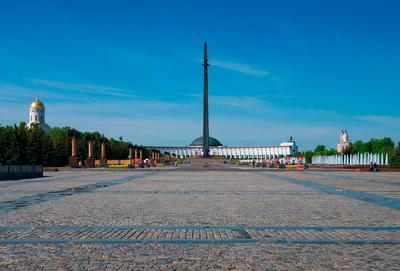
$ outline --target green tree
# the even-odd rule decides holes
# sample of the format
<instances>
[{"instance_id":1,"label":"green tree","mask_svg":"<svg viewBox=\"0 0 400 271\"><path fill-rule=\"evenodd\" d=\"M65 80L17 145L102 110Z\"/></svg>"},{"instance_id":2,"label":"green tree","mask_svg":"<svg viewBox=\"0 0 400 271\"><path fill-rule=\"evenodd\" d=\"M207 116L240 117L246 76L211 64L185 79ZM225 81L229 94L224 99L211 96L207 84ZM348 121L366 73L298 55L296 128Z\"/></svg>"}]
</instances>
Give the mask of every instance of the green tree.
<instances>
[{"instance_id":1,"label":"green tree","mask_svg":"<svg viewBox=\"0 0 400 271\"><path fill-rule=\"evenodd\" d=\"M356 152L354 148L354 146L351 142L343 151L342 153L346 155L353 154L357 153Z\"/></svg>"},{"instance_id":2,"label":"green tree","mask_svg":"<svg viewBox=\"0 0 400 271\"><path fill-rule=\"evenodd\" d=\"M109 153L108 155L109 159L126 159L128 156L128 147L129 143L127 142L122 141L118 141L112 138L111 138L108 143L109 145Z\"/></svg>"},{"instance_id":3,"label":"green tree","mask_svg":"<svg viewBox=\"0 0 400 271\"><path fill-rule=\"evenodd\" d=\"M8 127L7 131L8 135L8 147L5 154L7 160L7 164L19 164L19 155L20 147L18 143L18 139L17 134L16 127L14 124L14 127Z\"/></svg>"},{"instance_id":4,"label":"green tree","mask_svg":"<svg viewBox=\"0 0 400 271\"><path fill-rule=\"evenodd\" d=\"M314 152L316 155L320 155L326 152L326 146L324 145L317 145L317 146L314 151Z\"/></svg>"},{"instance_id":5,"label":"green tree","mask_svg":"<svg viewBox=\"0 0 400 271\"><path fill-rule=\"evenodd\" d=\"M87 142L85 141L85 137L86 137L88 133L80 133L77 137L77 155L78 161L84 161L87 159L88 149Z\"/></svg>"},{"instance_id":6,"label":"green tree","mask_svg":"<svg viewBox=\"0 0 400 271\"><path fill-rule=\"evenodd\" d=\"M366 144L367 150L367 152L376 153L393 153L394 148L395 144L390 137L386 137L382 139L377 139L373 138L369 140Z\"/></svg>"},{"instance_id":7,"label":"green tree","mask_svg":"<svg viewBox=\"0 0 400 271\"><path fill-rule=\"evenodd\" d=\"M302 156L303 154L301 152L297 151L293 153L292 156L295 157Z\"/></svg>"},{"instance_id":8,"label":"green tree","mask_svg":"<svg viewBox=\"0 0 400 271\"><path fill-rule=\"evenodd\" d=\"M68 158L70 155L70 141L69 134L71 129L69 127L65 127L61 128L55 127L50 130L48 134L50 138L50 142L53 146L54 156L54 161L52 164L55 166L64 166L68 164Z\"/></svg>"},{"instance_id":9,"label":"green tree","mask_svg":"<svg viewBox=\"0 0 400 271\"><path fill-rule=\"evenodd\" d=\"M69 127L57 128L59 127L52 128L46 135L36 124L30 128L24 123L22 123L17 127L16 125L12 126L0 126L0 164L42 164L46 166L64 166L68 164L68 158L71 154L71 144L70 135L74 130ZM106 144L106 155L108 159L126 159L128 156L128 149L129 142L125 142L121 136L119 140L111 139L109 140L97 132L76 133L77 141L77 158L82 161L86 159L88 150L86 139L89 137L93 139L93 157L99 160L101 147L99 142L103 139ZM143 149L143 157L149 157L151 152L147 149Z\"/></svg>"},{"instance_id":10,"label":"green tree","mask_svg":"<svg viewBox=\"0 0 400 271\"><path fill-rule=\"evenodd\" d=\"M43 153L43 165L46 166L58 166L56 159L56 156L53 143L50 136L48 135L44 135L43 140L43 149L42 147Z\"/></svg>"},{"instance_id":11,"label":"green tree","mask_svg":"<svg viewBox=\"0 0 400 271\"><path fill-rule=\"evenodd\" d=\"M21 164L26 164L27 162L27 156L28 132L28 128L26 124L27 123L21 122L19 126L18 127L14 127L16 134L17 143L18 149L18 158L16 162L16 163Z\"/></svg>"},{"instance_id":12,"label":"green tree","mask_svg":"<svg viewBox=\"0 0 400 271\"><path fill-rule=\"evenodd\" d=\"M43 137L44 133L37 125L33 125L29 130L28 134L27 155L27 160L28 164L34 164L39 165L43 164Z\"/></svg>"},{"instance_id":13,"label":"green tree","mask_svg":"<svg viewBox=\"0 0 400 271\"><path fill-rule=\"evenodd\" d=\"M355 153L364 153L368 152L367 145L363 141L359 140L355 141L353 145L353 149Z\"/></svg>"},{"instance_id":14,"label":"green tree","mask_svg":"<svg viewBox=\"0 0 400 271\"><path fill-rule=\"evenodd\" d=\"M393 167L400 167L400 142L398 142L397 146L390 161L390 166Z\"/></svg>"},{"instance_id":15,"label":"green tree","mask_svg":"<svg viewBox=\"0 0 400 271\"><path fill-rule=\"evenodd\" d=\"M325 151L324 154L325 155L337 155L338 153L336 149L332 148L330 149Z\"/></svg>"},{"instance_id":16,"label":"green tree","mask_svg":"<svg viewBox=\"0 0 400 271\"><path fill-rule=\"evenodd\" d=\"M304 153L305 163L311 163L312 161L312 157L314 156L314 152L312 151L307 151Z\"/></svg>"},{"instance_id":17,"label":"green tree","mask_svg":"<svg viewBox=\"0 0 400 271\"><path fill-rule=\"evenodd\" d=\"M0 131L0 155L1 159L0 162L3 164L10 164L14 162L17 158L15 156L15 152L18 151L17 146L15 143L16 139L15 134L13 130L13 127L7 126L5 127L1 127Z\"/></svg>"}]
</instances>

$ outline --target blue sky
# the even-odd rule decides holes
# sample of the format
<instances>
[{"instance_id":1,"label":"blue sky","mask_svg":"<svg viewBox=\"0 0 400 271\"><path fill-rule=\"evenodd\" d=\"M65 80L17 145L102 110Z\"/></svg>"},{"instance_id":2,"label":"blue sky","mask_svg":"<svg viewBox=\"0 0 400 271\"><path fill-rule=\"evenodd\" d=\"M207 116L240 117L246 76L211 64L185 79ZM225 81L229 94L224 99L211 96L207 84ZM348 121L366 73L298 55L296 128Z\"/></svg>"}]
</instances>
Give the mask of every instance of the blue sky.
<instances>
[{"instance_id":1,"label":"blue sky","mask_svg":"<svg viewBox=\"0 0 400 271\"><path fill-rule=\"evenodd\" d=\"M10 1L0 3L0 121L2 125L27 121L29 104L37 96L45 103L47 123L52 126L70 126L83 130L103 132L106 136L119 137L144 145L186 145L202 133L202 64L203 42L208 41L209 51L210 133L226 145L275 145L293 135L302 150L312 148L321 143L334 148L341 129L347 129L352 140L390 136L396 141L400 141L400 34L400 1L294 1Z\"/></svg>"}]
</instances>

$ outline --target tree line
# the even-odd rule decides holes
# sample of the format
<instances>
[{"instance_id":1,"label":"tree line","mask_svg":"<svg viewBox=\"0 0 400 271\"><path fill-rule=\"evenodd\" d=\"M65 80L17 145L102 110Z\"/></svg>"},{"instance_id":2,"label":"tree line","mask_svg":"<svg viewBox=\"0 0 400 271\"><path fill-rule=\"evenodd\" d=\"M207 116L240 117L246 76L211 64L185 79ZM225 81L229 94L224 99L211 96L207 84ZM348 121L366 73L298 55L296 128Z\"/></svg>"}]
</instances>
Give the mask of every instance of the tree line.
<instances>
[{"instance_id":1,"label":"tree line","mask_svg":"<svg viewBox=\"0 0 400 271\"><path fill-rule=\"evenodd\" d=\"M73 129L69 127L58 128L58 127L53 128L46 134L36 125L29 128L27 124L23 122L16 126L0 126L0 164L26 165L31 164L40 164L46 166L55 166L59 167L68 165L68 159L71 155L71 143L70 134ZM103 136L98 132L79 132L77 135L77 157L79 161L83 161L87 158L88 152L88 145L86 139L90 137L93 139L93 158L100 159L100 140ZM106 140L106 153L107 159L127 159L131 142L123 141L122 136L118 139L110 138ZM151 154L149 150L143 148L143 157L146 158Z\"/></svg>"},{"instance_id":2,"label":"tree line","mask_svg":"<svg viewBox=\"0 0 400 271\"><path fill-rule=\"evenodd\" d=\"M343 154L351 154L374 153L387 153L389 157L390 165L393 166L400 166L400 141L396 146L393 140L389 137L385 137L381 139L377 139L373 138L366 142L358 140L348 146L343 152ZM335 155L340 154L334 148L327 149L325 145L317 145L313 151L306 151L304 154L306 163L310 163L312 156L323 155Z\"/></svg>"},{"instance_id":3,"label":"tree line","mask_svg":"<svg viewBox=\"0 0 400 271\"><path fill-rule=\"evenodd\" d=\"M39 127L35 125L29 128L27 124L23 122L16 126L0 126L0 164L13 164L17 165L40 164L47 166L64 166L68 165L68 159L71 155L71 141L70 136L73 129L69 127L53 128L46 134ZM400 166L400 141L396 146L391 138L386 137L382 139L372 139L366 142L360 140L356 141L344 150L344 154L371 153L388 153L391 166ZM77 135L77 157L80 162L86 160L88 153L88 149L87 138L92 138L93 142L93 158L100 159L100 142L103 135L98 132L79 132ZM106 140L106 155L108 159L118 160L121 159L127 159L128 155L130 142L124 141L121 136L119 139L110 138ZM312 156L319 155L334 155L338 154L336 149L327 149L325 145L319 145L312 151L306 151L304 155L306 163L310 163ZM148 158L151 151L147 149L143 149L143 158Z\"/></svg>"}]
</instances>

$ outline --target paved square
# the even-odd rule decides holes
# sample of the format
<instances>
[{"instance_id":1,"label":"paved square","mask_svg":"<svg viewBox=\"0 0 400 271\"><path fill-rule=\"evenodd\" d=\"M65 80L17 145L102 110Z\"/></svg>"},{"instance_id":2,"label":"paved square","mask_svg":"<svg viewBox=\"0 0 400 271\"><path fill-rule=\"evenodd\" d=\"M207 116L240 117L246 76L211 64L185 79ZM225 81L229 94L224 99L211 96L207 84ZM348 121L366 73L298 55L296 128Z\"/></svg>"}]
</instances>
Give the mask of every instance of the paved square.
<instances>
[{"instance_id":1,"label":"paved square","mask_svg":"<svg viewBox=\"0 0 400 271\"><path fill-rule=\"evenodd\" d=\"M400 268L400 173L329 172L317 171L296 172L221 170L178 170L145 171L74 171L47 173L49 177L38 179L0 182L0 270L106 270L164 269L169 270L201 269L222 270L236 269L245 270L358 269L395 270Z\"/></svg>"}]
</instances>

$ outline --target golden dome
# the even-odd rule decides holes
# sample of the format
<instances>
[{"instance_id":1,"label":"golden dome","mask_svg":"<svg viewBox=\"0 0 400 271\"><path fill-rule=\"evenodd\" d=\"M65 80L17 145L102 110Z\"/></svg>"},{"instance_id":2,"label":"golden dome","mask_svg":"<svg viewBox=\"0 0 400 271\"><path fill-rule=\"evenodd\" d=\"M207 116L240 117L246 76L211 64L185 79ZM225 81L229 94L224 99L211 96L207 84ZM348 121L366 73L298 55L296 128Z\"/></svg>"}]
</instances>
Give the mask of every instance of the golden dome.
<instances>
[{"instance_id":1,"label":"golden dome","mask_svg":"<svg viewBox=\"0 0 400 271\"><path fill-rule=\"evenodd\" d=\"M29 108L32 109L38 109L36 108L43 109L44 111L45 107L44 104L37 98L35 98L35 99L31 104Z\"/></svg>"}]
</instances>

